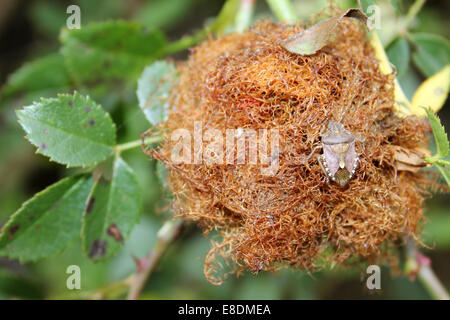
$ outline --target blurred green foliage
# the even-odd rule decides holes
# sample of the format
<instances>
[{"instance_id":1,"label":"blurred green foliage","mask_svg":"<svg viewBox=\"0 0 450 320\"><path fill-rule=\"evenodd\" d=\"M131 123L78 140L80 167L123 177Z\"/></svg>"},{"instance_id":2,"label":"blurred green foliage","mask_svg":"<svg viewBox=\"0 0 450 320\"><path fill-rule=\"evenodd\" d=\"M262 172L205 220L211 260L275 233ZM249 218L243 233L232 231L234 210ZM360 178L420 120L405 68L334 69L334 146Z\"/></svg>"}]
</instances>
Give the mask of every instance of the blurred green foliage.
<instances>
[{"instance_id":1,"label":"blurred green foliage","mask_svg":"<svg viewBox=\"0 0 450 320\"><path fill-rule=\"evenodd\" d=\"M61 33L61 28L65 26L67 1L36 0L28 2L19 2L0 25L0 35L5 43L13 43L11 37L23 37L23 43L2 47L0 65L2 86L0 100L0 225L1 227L23 202L63 177L79 172L78 169L63 170L60 166L35 153L33 148L25 139L14 111L43 97L55 97L57 93L68 93L75 89L92 97L110 113L117 126L117 142L126 142L138 139L149 126L139 107L136 95L137 79L144 66L160 56L160 52L151 50L152 55L131 50L127 52L114 52L110 55L120 55L120 64L110 64L117 61L116 57L109 57L101 51L109 44L100 45L95 36L83 34L83 29L76 33ZM151 277L141 297L145 299L318 299L322 298L401 299L430 298L421 286L401 276L392 276L387 268L382 270L382 291L373 293L364 289L365 270L336 268L311 275L301 271L284 270L276 274L262 273L255 275L245 274L238 278L232 277L220 287L209 285L203 274L203 262L210 243L194 225L188 225L167 252ZM35 263L20 264L16 261L0 257L0 299L18 298L25 299L120 298L125 296L126 290L120 285L114 285L136 271L132 256L143 257L155 244L157 231L169 216L154 161L148 159L138 148L123 153L123 158L136 173L137 180L143 192L143 211L140 222L133 230L129 239L113 258L103 263L92 263L82 251L80 238L62 253ZM448 62L448 56L440 48L448 45L450 22L445 16L449 9L446 2L432 2L426 4L412 23L413 36L398 33L398 26L413 1L401 0L390 2L381 0L382 17L380 37L387 48L387 53L399 72L399 80L409 99L422 81ZM134 28L133 37L125 39L132 49L134 41L153 42L152 48L164 45L187 34L194 34L218 13L224 1L200 0L163 0L137 1L105 0L98 1L80 0L74 2L81 7L81 25L121 19L135 21L147 29ZM438 274L448 287L450 283L448 268L450 261L450 205L448 195L438 195L427 203L428 222L423 232L424 241L434 249L430 252ZM296 0L293 4L301 20L306 21L326 6L327 0L314 1ZM82 277L82 289L71 291L66 288L66 268L70 265L80 265ZM100 67L94 72L85 72L76 55L78 46L86 48L92 62ZM272 17L263 1L259 1L256 10L256 20ZM447 104L439 115L445 126L449 128L450 112ZM356 0L335 1L344 8L356 6ZM26 21L26 27L18 27L15 21ZM187 53L178 53L173 58L184 58ZM9 30L19 30L17 34L11 34Z\"/></svg>"}]
</instances>

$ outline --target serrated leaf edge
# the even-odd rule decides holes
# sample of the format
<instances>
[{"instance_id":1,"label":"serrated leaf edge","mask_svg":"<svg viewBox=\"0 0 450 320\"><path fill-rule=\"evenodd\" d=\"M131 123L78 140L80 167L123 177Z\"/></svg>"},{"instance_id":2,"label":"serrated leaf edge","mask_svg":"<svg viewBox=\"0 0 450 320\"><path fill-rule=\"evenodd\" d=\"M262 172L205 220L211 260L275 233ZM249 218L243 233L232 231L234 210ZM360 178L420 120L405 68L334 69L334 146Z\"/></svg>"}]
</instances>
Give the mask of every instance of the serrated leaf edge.
<instances>
[{"instance_id":1,"label":"serrated leaf edge","mask_svg":"<svg viewBox=\"0 0 450 320\"><path fill-rule=\"evenodd\" d=\"M88 180L88 174L78 174L80 175L71 176L64 178L33 195L34 196L22 203L19 209L10 216L6 224L2 228L0 234L0 243L6 235L6 232L13 223L14 225L15 217L21 213L30 202L35 201L39 197L45 193L50 192L64 182L71 179L79 179L79 181L75 182L64 194L58 201L59 201L65 197L68 192L69 194L72 190ZM4 255L11 258L19 259L21 263L31 262L35 262L45 258L58 255L71 245L76 238L75 236L68 244L66 248L48 255L44 257L30 258L26 258L18 256L8 254ZM3 248L9 243L10 242L6 242ZM35 221L39 221L40 217ZM2 249L0 246L0 250Z\"/></svg>"},{"instance_id":2,"label":"serrated leaf edge","mask_svg":"<svg viewBox=\"0 0 450 320\"><path fill-rule=\"evenodd\" d=\"M58 94L56 98L41 98L41 102L34 102L30 105L26 106L19 110L16 110L16 114L18 118L18 122L27 134L25 137L30 143L36 147L36 153L44 156L48 158L53 162L64 165L68 168L79 167L85 168L86 167L94 166L106 160L113 155L113 150L117 136L117 128L109 113L102 108L99 104L94 101L88 96L84 96L80 94L75 90L73 95L67 94ZM89 139L84 139L96 144L106 146L111 148L110 154L108 155L102 160L91 162L84 165L73 164L69 162L67 163L62 162L58 161L53 157L42 152L40 152L40 146L39 146L29 139L28 134L31 133L23 123L21 118L24 114L25 109L37 107L39 103L44 103L48 101L56 101L62 96L67 97L81 97L86 99L91 105L100 109L104 112L104 118L109 119L113 127L113 136L114 143L111 145L96 142ZM31 119L45 123L44 121L40 120L29 117ZM58 130L65 131L59 128L55 128ZM79 137L83 139L85 137Z\"/></svg>"}]
</instances>

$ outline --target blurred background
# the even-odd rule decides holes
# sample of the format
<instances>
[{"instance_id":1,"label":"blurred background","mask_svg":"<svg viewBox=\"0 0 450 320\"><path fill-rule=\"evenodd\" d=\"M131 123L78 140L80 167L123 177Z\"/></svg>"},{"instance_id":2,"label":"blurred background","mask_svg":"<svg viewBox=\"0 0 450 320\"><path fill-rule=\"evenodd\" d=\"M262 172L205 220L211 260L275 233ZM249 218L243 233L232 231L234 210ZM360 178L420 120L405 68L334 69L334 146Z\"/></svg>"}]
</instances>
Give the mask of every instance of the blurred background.
<instances>
[{"instance_id":1,"label":"blurred background","mask_svg":"<svg viewBox=\"0 0 450 320\"><path fill-rule=\"evenodd\" d=\"M111 113L118 126L119 143L138 139L149 126L138 107L135 91L136 81L122 84L117 88L78 87L71 83L58 61L60 29L66 25L66 8L72 3L81 7L81 25L113 19L134 20L148 27L162 30L170 41L200 29L218 13L224 2L220 0L96 0L65 1L39 0L0 0L0 85L2 91L0 105L0 228L27 198L71 173L62 166L48 161L45 157L35 154L35 148L24 139L24 133L17 122L14 110L43 97L51 97L59 93L77 90L90 95ZM203 262L210 243L195 225L188 225L166 253L149 280L141 297L147 299L430 299L429 295L418 282L412 282L404 276L392 276L389 269L382 269L382 290L367 290L365 284L366 270L352 269L336 269L309 275L301 271L287 269L276 274L262 273L257 275L245 274L237 278L233 276L221 286L214 286L207 282L203 274ZM155 174L155 164L138 149L124 153L124 157L136 172L144 192L144 212L131 237L117 255L107 262L94 264L83 255L79 241L61 254L36 263L22 265L17 261L0 258L0 299L119 298L124 294L123 287L111 285L135 272L135 266L132 256L142 257L155 245L157 231L168 217L160 186ZM450 287L450 197L439 193L427 202L428 223L423 231L423 237L432 250L422 251L432 259L434 270L446 286ZM450 35L450 22L448 18L450 1L428 1L412 25L413 31L436 33L447 39ZM34 76L34 84L17 76L11 84L10 75L29 61L52 53L54 60ZM382 29L380 35L385 46L391 41L399 16L388 1L380 1ZM409 97L425 78L411 63L399 79L404 90ZM305 22L327 5L325 0L314 1L298 0L293 2L300 19ZM82 290L70 291L66 288L66 268L73 264L81 266ZM256 10L256 20L272 17L264 1L259 1ZM448 133L450 126L450 111L448 103L439 113ZM411 1L396 1L402 13L406 11ZM335 1L343 7L357 6L354 1ZM186 59L186 51L174 55L174 59Z\"/></svg>"}]
</instances>

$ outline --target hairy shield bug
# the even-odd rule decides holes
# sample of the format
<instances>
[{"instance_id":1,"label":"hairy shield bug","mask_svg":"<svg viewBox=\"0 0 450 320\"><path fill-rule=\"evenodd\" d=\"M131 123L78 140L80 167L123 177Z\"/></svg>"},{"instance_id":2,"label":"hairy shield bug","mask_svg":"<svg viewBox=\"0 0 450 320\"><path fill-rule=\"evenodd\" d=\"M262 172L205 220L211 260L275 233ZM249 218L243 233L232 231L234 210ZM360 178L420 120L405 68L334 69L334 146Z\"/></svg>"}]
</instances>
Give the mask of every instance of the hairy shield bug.
<instances>
[{"instance_id":1,"label":"hairy shield bug","mask_svg":"<svg viewBox=\"0 0 450 320\"><path fill-rule=\"evenodd\" d=\"M355 150L355 136L350 132L344 128L341 122L348 108L347 107L339 122L333 121L329 121L327 130L325 133L321 132L321 136L322 142L320 146L315 147L307 159L308 160L317 149L322 148L323 150L323 154L319 156L318 161L327 178L327 181L331 180L336 182L343 187L353 176L357 167L359 159Z\"/></svg>"}]
</instances>

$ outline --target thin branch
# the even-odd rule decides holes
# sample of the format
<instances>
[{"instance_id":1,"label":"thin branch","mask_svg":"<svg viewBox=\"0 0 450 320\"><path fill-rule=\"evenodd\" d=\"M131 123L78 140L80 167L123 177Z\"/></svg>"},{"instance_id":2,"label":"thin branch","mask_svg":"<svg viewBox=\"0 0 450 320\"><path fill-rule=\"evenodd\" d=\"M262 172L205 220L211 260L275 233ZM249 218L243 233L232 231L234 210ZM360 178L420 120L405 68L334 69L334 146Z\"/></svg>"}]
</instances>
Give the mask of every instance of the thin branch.
<instances>
[{"instance_id":1,"label":"thin branch","mask_svg":"<svg viewBox=\"0 0 450 320\"><path fill-rule=\"evenodd\" d=\"M140 140L137 140L115 146L114 148L115 152L119 154L124 151L135 148L141 147L143 143L142 139L138 139ZM161 142L163 138L160 136L152 136L144 139L144 143L147 144L152 144L156 143Z\"/></svg>"},{"instance_id":2,"label":"thin branch","mask_svg":"<svg viewBox=\"0 0 450 320\"><path fill-rule=\"evenodd\" d=\"M405 29L407 29L410 25L414 19L420 11L424 4L425 4L426 0L416 0L410 7L406 16L405 23Z\"/></svg>"},{"instance_id":3,"label":"thin branch","mask_svg":"<svg viewBox=\"0 0 450 320\"><path fill-rule=\"evenodd\" d=\"M256 0L241 0L240 7L236 17L235 30L240 33L244 32L250 25L253 16L254 8Z\"/></svg>"},{"instance_id":4,"label":"thin branch","mask_svg":"<svg viewBox=\"0 0 450 320\"><path fill-rule=\"evenodd\" d=\"M419 280L434 299L441 300L449 300L450 298L448 293L430 266L424 265L420 269L417 277Z\"/></svg>"},{"instance_id":5,"label":"thin branch","mask_svg":"<svg viewBox=\"0 0 450 320\"><path fill-rule=\"evenodd\" d=\"M161 58L178 52L189 48L194 46L198 43L206 38L208 34L206 30L203 29L199 31L192 35L184 36L178 40L167 45L161 54Z\"/></svg>"},{"instance_id":6,"label":"thin branch","mask_svg":"<svg viewBox=\"0 0 450 320\"><path fill-rule=\"evenodd\" d=\"M298 19L296 14L294 8L291 3L290 0L266 0L271 10L277 17L281 22L286 22L284 23L292 24L296 23L297 19Z\"/></svg>"},{"instance_id":7,"label":"thin branch","mask_svg":"<svg viewBox=\"0 0 450 320\"><path fill-rule=\"evenodd\" d=\"M406 245L407 255L405 267L405 273L413 280L417 277L424 287L428 292L433 299L442 300L449 300L449 295L447 291L432 269L431 266L431 260L420 252L411 239L409 239Z\"/></svg>"},{"instance_id":8,"label":"thin branch","mask_svg":"<svg viewBox=\"0 0 450 320\"><path fill-rule=\"evenodd\" d=\"M149 277L154 270L158 262L170 244L171 244L178 234L182 226L182 221L178 219L167 221L158 232L157 238L158 236L157 242L151 251L143 258L136 261L138 269L136 274L132 280L130 290L128 296L128 300L137 300Z\"/></svg>"}]
</instances>

